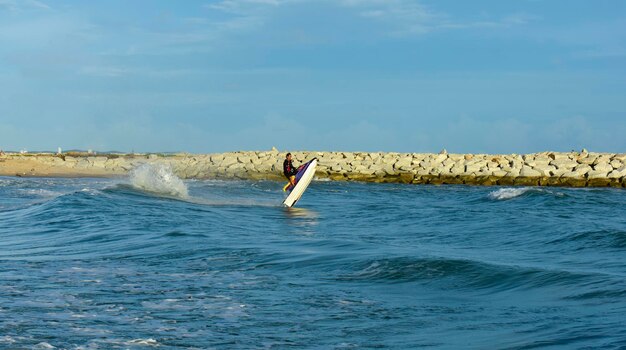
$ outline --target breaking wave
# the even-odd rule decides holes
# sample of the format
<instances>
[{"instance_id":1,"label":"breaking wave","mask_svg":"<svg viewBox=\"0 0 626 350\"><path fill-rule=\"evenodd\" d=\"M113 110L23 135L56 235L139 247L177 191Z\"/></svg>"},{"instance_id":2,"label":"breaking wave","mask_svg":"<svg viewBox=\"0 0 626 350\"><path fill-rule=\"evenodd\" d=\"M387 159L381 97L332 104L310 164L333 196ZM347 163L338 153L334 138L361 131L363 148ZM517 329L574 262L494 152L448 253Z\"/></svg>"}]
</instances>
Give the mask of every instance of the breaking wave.
<instances>
[{"instance_id":1,"label":"breaking wave","mask_svg":"<svg viewBox=\"0 0 626 350\"><path fill-rule=\"evenodd\" d=\"M494 200L506 200L530 194L544 194L553 195L557 197L561 197L566 196L561 192L557 192L542 188L534 187L523 187L519 188L501 188L497 190L493 191L488 194L488 198Z\"/></svg>"},{"instance_id":2,"label":"breaking wave","mask_svg":"<svg viewBox=\"0 0 626 350\"><path fill-rule=\"evenodd\" d=\"M143 164L133 169L130 173L129 180L131 185L136 188L145 191L158 194L167 195L183 198L188 198L189 196L188 189L184 182L173 173L171 166L164 164Z\"/></svg>"}]
</instances>

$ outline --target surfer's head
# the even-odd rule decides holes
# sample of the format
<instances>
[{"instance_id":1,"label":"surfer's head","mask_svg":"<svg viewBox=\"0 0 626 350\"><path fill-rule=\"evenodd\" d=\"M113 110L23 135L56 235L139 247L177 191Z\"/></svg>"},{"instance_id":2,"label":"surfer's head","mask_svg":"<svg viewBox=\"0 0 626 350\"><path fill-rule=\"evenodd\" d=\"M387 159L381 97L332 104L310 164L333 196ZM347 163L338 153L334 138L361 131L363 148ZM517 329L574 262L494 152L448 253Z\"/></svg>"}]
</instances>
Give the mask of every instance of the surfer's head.
<instances>
[{"instance_id":1,"label":"surfer's head","mask_svg":"<svg viewBox=\"0 0 626 350\"><path fill-rule=\"evenodd\" d=\"M286 156L286 158L287 160L291 160L292 157L291 153L287 153Z\"/></svg>"}]
</instances>

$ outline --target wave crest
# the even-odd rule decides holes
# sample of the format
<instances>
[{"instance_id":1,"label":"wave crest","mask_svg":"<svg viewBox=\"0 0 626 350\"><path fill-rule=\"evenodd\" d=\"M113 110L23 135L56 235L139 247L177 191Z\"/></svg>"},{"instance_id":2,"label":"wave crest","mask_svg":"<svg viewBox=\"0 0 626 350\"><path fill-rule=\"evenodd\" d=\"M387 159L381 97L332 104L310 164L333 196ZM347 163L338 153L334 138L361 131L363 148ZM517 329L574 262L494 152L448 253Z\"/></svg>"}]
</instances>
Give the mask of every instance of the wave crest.
<instances>
[{"instance_id":1,"label":"wave crest","mask_svg":"<svg viewBox=\"0 0 626 350\"><path fill-rule=\"evenodd\" d=\"M499 200L503 200L510 199L521 196L531 190L530 188L502 188L495 191L489 193L488 196L490 199Z\"/></svg>"},{"instance_id":2,"label":"wave crest","mask_svg":"<svg viewBox=\"0 0 626 350\"><path fill-rule=\"evenodd\" d=\"M392 283L420 282L424 284L439 284L447 287L452 285L456 288L483 289L494 291L503 291L515 289L521 289L542 288L550 286L558 286L564 288L582 283L593 283L606 278L597 274L527 266L522 266L490 263L473 260L456 259L443 257L423 258L398 257L366 261L356 267L352 273L340 276L340 280Z\"/></svg>"},{"instance_id":3,"label":"wave crest","mask_svg":"<svg viewBox=\"0 0 626 350\"><path fill-rule=\"evenodd\" d=\"M557 197L563 197L566 195L561 192L556 192L546 189L542 188L530 187L523 187L519 188L501 188L488 194L489 199L496 200L506 200L511 199L528 194L544 194L551 195Z\"/></svg>"},{"instance_id":4,"label":"wave crest","mask_svg":"<svg viewBox=\"0 0 626 350\"><path fill-rule=\"evenodd\" d=\"M188 198L189 196L187 187L181 179L174 174L170 165L166 164L143 164L131 170L129 179L132 186L136 188L144 191L183 198Z\"/></svg>"}]
</instances>

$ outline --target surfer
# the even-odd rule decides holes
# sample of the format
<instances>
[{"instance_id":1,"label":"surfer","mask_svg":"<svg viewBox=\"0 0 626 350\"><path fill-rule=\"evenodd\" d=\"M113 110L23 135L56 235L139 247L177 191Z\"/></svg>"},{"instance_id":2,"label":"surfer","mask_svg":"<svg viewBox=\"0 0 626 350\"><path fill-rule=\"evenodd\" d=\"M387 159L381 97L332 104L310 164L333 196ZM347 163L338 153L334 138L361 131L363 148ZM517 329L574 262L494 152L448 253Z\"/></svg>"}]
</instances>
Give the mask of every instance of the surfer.
<instances>
[{"instance_id":1,"label":"surfer","mask_svg":"<svg viewBox=\"0 0 626 350\"><path fill-rule=\"evenodd\" d=\"M283 163L283 172L285 176L289 181L289 183L283 187L283 191L287 191L287 189L291 186L295 186L296 182L295 180L295 176L297 173L297 168L293 165L292 161L292 157L291 153L287 153L285 159Z\"/></svg>"}]
</instances>

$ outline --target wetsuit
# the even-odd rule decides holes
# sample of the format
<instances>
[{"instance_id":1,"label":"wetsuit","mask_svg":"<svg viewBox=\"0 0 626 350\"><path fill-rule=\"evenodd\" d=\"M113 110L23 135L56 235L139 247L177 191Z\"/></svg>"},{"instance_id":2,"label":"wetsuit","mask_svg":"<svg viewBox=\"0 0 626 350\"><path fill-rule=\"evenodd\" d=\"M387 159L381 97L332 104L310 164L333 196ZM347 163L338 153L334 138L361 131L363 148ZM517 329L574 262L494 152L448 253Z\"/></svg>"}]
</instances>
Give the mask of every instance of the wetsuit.
<instances>
[{"instance_id":1,"label":"wetsuit","mask_svg":"<svg viewBox=\"0 0 626 350\"><path fill-rule=\"evenodd\" d=\"M297 173L297 169L293 166L292 161L288 161L286 158L283 163L283 172L287 179L290 179L290 177L296 175Z\"/></svg>"}]
</instances>

